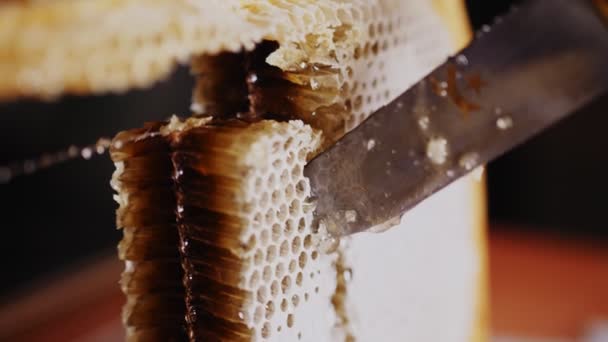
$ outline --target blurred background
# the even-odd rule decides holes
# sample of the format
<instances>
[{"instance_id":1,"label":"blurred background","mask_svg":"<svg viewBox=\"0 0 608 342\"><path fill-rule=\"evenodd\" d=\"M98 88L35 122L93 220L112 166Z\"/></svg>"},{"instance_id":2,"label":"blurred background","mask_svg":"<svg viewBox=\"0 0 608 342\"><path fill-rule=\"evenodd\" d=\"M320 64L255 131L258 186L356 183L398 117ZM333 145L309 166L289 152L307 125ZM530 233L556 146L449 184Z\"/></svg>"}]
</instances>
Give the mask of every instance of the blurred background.
<instances>
[{"instance_id":1,"label":"blurred background","mask_svg":"<svg viewBox=\"0 0 608 342\"><path fill-rule=\"evenodd\" d=\"M608 192L608 179L604 176L608 167L604 129L608 124L608 97L604 97L540 136L489 165L487 169L490 222L490 265L493 332L507 341L509 336L558 337L572 338L607 328L600 319L608 320L608 203L604 198ZM113 278L121 266L102 257L114 252L121 233L113 229L115 204L109 182L113 167L106 154L87 161L80 159L44 170L0 186L3 237L0 241L0 255L3 270L0 285L0 307L9 307L14 300L63 274L82 269L81 265L98 265L94 272ZM54 103L27 101L0 104L0 166L15 160L25 160L74 145L88 144L103 136L110 137L120 130L140 126L143 122L168 118L168 113L188 113L192 83L186 68L181 68L169 79L148 90L131 92L126 96L65 97ZM478 28L509 8L514 1L498 0L469 0L468 5L473 27ZM115 321L117 303L107 303L122 299L115 284L107 298L96 298L89 303L92 310ZM49 289L47 296L61 295L65 288L85 288L69 296L75 300L88 297L84 275L70 280L71 287L57 285ZM71 318L80 323L71 328L73 334L90 329L93 323L85 316ZM122 338L101 333L100 340ZM48 305L62 305L48 300ZM33 304L36 298L26 298Z\"/></svg>"}]
</instances>

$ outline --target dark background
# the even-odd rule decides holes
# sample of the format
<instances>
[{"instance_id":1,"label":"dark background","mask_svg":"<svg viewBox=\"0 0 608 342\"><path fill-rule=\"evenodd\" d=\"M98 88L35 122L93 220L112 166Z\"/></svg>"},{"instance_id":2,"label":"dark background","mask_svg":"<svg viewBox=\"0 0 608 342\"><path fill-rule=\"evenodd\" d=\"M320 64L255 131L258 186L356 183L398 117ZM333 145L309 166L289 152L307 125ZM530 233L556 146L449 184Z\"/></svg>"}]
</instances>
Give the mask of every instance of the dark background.
<instances>
[{"instance_id":1,"label":"dark background","mask_svg":"<svg viewBox=\"0 0 608 342\"><path fill-rule=\"evenodd\" d=\"M492 222L500 222L500 229L521 229L538 231L575 238L586 237L608 241L608 232L604 215L608 182L604 176L608 165L604 128L608 126L608 98L604 98L488 166L490 213ZM109 182L113 167L106 154L87 161L80 159L47 169L26 177L21 177L6 185L0 185L1 225L0 255L3 280L0 284L0 302L12 293L20 291L33 280L41 281L59 270L74 266L92 256L113 251L121 234L113 228L115 204ZM0 103L0 166L15 160L22 160L75 145L90 144L103 135L110 137L119 130L141 126L142 122L167 118L169 113L188 113L192 83L186 68L181 68L168 80L148 90L130 92L128 96L111 95L88 97L66 97L57 102L47 103L24 101L13 103ZM475 28L490 21L494 16L507 10L512 1L468 0L471 18Z\"/></svg>"}]
</instances>

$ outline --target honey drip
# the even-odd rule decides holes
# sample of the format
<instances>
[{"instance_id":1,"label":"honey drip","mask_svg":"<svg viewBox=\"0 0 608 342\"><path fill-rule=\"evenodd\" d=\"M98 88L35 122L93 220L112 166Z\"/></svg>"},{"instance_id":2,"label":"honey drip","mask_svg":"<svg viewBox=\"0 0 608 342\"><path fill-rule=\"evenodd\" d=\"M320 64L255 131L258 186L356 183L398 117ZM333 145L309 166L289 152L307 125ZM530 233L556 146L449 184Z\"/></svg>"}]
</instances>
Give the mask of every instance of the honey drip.
<instances>
[{"instance_id":1,"label":"honey drip","mask_svg":"<svg viewBox=\"0 0 608 342\"><path fill-rule=\"evenodd\" d=\"M5 184L10 182L15 178L24 175L29 175L47 168L63 163L81 158L87 160L91 159L94 155L101 155L105 153L110 146L111 143L109 138L99 138L96 143L80 147L73 145L63 150L52 153L45 153L35 158L10 163L0 167L0 184Z\"/></svg>"},{"instance_id":2,"label":"honey drip","mask_svg":"<svg viewBox=\"0 0 608 342\"><path fill-rule=\"evenodd\" d=\"M356 340L350 326L350 321L347 308L346 307L346 302L348 283L351 279L352 275L352 271L347 267L343 250L340 248L337 249L337 258L334 263L334 265L336 272L336 288L334 293L330 299L337 317L337 321L335 325L344 335L344 342L353 342Z\"/></svg>"},{"instance_id":3,"label":"honey drip","mask_svg":"<svg viewBox=\"0 0 608 342\"><path fill-rule=\"evenodd\" d=\"M248 91L245 80L247 76L246 65L246 57L247 53L243 52L237 53L226 53L215 55L204 55L193 60L191 68L192 72L197 79L196 87L194 91L193 101L200 105L194 107L196 114L201 114L212 115L219 118L227 118L234 117L237 113L248 112L249 104L247 99Z\"/></svg>"},{"instance_id":4,"label":"honey drip","mask_svg":"<svg viewBox=\"0 0 608 342\"><path fill-rule=\"evenodd\" d=\"M237 205L226 198L225 194L230 193L241 186L234 176L239 173L233 156L218 148L218 130L228 136L239 128L233 127L217 127L209 126L196 128L172 137L172 161L174 170L173 175L177 197L177 214L178 230L180 238L179 247L184 273L183 279L186 290L186 297L188 334L191 341L223 340L236 341L250 341L251 331L240 317L244 317L239 304L245 300L243 291L238 286L242 260L233 251L241 248L239 239L242 220L231 212Z\"/></svg>"},{"instance_id":5,"label":"honey drip","mask_svg":"<svg viewBox=\"0 0 608 342\"><path fill-rule=\"evenodd\" d=\"M431 78L431 83L434 93L439 96L448 98L461 112L466 119L472 112L480 111L481 107L464 96L459 88L457 80L458 71L456 66L450 63L447 67L446 81L440 81L434 78ZM482 88L485 84L479 74L472 74L465 77L466 84L467 88L473 90L476 94L480 93Z\"/></svg>"}]
</instances>

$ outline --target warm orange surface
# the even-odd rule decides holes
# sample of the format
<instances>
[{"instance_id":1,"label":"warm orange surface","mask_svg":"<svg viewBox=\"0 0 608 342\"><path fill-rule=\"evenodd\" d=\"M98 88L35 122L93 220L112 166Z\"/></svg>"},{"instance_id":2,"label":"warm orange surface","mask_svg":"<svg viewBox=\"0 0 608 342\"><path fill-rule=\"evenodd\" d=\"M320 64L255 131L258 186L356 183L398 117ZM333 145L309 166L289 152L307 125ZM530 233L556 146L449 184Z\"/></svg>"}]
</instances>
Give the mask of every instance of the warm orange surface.
<instances>
[{"instance_id":1,"label":"warm orange surface","mask_svg":"<svg viewBox=\"0 0 608 342\"><path fill-rule=\"evenodd\" d=\"M472 231L475 244L478 249L476 253L479 265L479 272L477 284L477 305L476 317L472 329L471 342L483 342L489 340L490 331L489 322L489 272L488 257L489 251L488 230L489 226L487 204L487 191L485 175L481 181L469 180L473 182L476 197L474 203L472 216L477 218L477 222Z\"/></svg>"},{"instance_id":2,"label":"warm orange surface","mask_svg":"<svg viewBox=\"0 0 608 342\"><path fill-rule=\"evenodd\" d=\"M46 281L21 296L11 299L14 300L0 307L0 341L58 341L119 341L124 339L120 321L120 311L125 300L117 284L123 265L115 256L103 256L105 257L89 261L86 268L63 275L51 281Z\"/></svg>"},{"instance_id":3,"label":"warm orange surface","mask_svg":"<svg viewBox=\"0 0 608 342\"><path fill-rule=\"evenodd\" d=\"M560 240L544 235L494 232L490 236L490 267L491 319L494 334L526 336L551 336L574 337L579 335L592 319L608 319L608 243ZM122 267L113 256L108 259L91 263L88 269L48 284L43 288L0 308L0 341L37 341L41 342L70 341L109 341L122 340L123 333L120 323L120 309L124 299L118 287L117 281Z\"/></svg>"},{"instance_id":4,"label":"warm orange surface","mask_svg":"<svg viewBox=\"0 0 608 342\"><path fill-rule=\"evenodd\" d=\"M503 234L497 233L491 235L490 266L490 276L492 329L494 333L527 336L551 336L576 337L595 319L608 320L608 241L598 242L558 239L544 235Z\"/></svg>"}]
</instances>

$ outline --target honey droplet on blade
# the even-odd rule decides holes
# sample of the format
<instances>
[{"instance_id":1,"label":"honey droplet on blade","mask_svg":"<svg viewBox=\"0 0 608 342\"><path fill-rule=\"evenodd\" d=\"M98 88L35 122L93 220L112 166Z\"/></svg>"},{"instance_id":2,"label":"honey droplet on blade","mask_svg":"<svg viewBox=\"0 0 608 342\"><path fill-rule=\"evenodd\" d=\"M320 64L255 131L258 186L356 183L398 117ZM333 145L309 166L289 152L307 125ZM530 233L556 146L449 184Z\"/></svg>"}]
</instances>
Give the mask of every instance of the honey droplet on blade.
<instances>
[{"instance_id":1,"label":"honey droplet on blade","mask_svg":"<svg viewBox=\"0 0 608 342\"><path fill-rule=\"evenodd\" d=\"M514 123L512 118L509 116L502 116L496 120L496 127L501 130L507 130L511 128L512 128Z\"/></svg>"},{"instance_id":2,"label":"honey droplet on blade","mask_svg":"<svg viewBox=\"0 0 608 342\"><path fill-rule=\"evenodd\" d=\"M376 141L374 139L370 139L369 141L368 139L366 146L368 151L371 151L376 145Z\"/></svg>"},{"instance_id":3,"label":"honey droplet on blade","mask_svg":"<svg viewBox=\"0 0 608 342\"><path fill-rule=\"evenodd\" d=\"M426 154L428 158L433 164L440 165L444 164L446 162L448 154L448 143L446 139L442 137L437 137L430 140L427 144L426 150Z\"/></svg>"},{"instance_id":4,"label":"honey droplet on blade","mask_svg":"<svg viewBox=\"0 0 608 342\"><path fill-rule=\"evenodd\" d=\"M353 223L357 221L357 212L353 210L349 210L345 211L345 219L347 223Z\"/></svg>"},{"instance_id":5,"label":"honey droplet on blade","mask_svg":"<svg viewBox=\"0 0 608 342\"><path fill-rule=\"evenodd\" d=\"M423 116L419 118L417 122L418 122L419 127L423 130L427 130L428 129L430 124L430 120L428 116Z\"/></svg>"},{"instance_id":6,"label":"honey droplet on blade","mask_svg":"<svg viewBox=\"0 0 608 342\"><path fill-rule=\"evenodd\" d=\"M329 254L334 253L337 249L340 243L340 239L332 234L328 229L327 224L327 220L319 220L318 231L315 235L316 245L319 251L325 254Z\"/></svg>"},{"instance_id":7,"label":"honey droplet on blade","mask_svg":"<svg viewBox=\"0 0 608 342\"><path fill-rule=\"evenodd\" d=\"M472 170L478 163L479 161L479 154L475 152L471 152L463 154L459 160L459 166L468 171Z\"/></svg>"}]
</instances>

